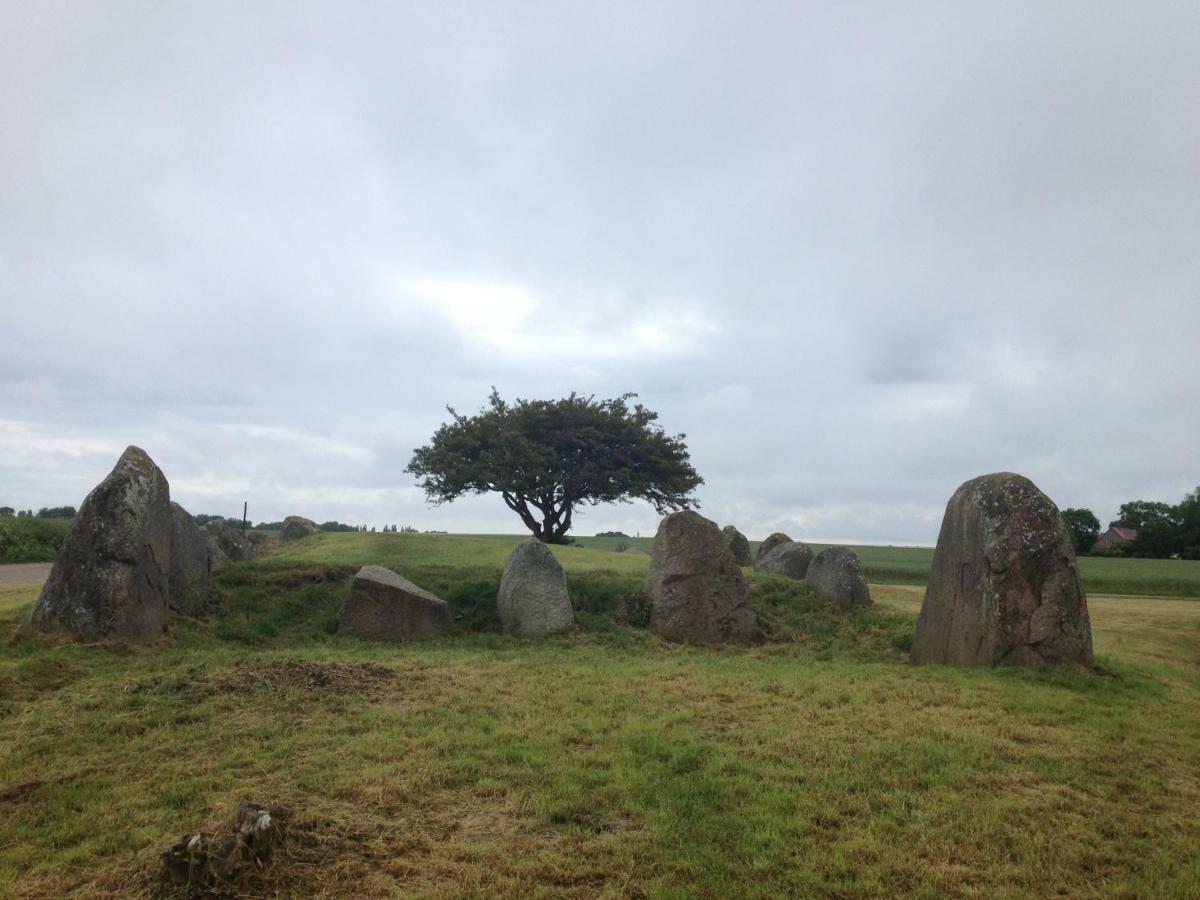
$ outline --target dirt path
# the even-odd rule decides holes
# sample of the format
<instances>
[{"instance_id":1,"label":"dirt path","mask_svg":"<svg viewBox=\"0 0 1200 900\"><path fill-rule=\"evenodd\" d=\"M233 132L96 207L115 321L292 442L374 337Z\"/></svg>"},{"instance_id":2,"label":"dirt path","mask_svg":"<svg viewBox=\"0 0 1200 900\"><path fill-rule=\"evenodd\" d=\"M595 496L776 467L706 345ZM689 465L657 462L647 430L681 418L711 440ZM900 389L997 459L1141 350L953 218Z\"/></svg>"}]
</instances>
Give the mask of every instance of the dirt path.
<instances>
[{"instance_id":1,"label":"dirt path","mask_svg":"<svg viewBox=\"0 0 1200 900\"><path fill-rule=\"evenodd\" d=\"M13 585L39 585L45 582L51 570L52 563L21 563L15 564L0 565L0 585L8 586Z\"/></svg>"}]
</instances>

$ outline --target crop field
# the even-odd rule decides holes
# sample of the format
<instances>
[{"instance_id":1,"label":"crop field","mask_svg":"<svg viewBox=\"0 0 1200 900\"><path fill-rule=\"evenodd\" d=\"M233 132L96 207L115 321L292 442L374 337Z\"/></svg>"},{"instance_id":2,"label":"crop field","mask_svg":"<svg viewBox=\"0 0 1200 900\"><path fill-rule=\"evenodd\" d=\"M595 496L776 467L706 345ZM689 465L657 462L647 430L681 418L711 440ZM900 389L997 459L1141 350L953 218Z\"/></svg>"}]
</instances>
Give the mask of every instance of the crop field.
<instances>
[{"instance_id":1,"label":"crop field","mask_svg":"<svg viewBox=\"0 0 1200 900\"><path fill-rule=\"evenodd\" d=\"M536 642L507 638L496 631L495 592L512 538L350 534L316 536L220 573L221 607L205 620L179 620L156 646L131 648L40 639L8 640L37 588L0 587L0 897L147 896L157 888L158 854L186 831L224 826L240 799L286 803L294 810L285 852L239 887L246 896L603 897L763 896L868 897L1198 896L1200 886L1200 602L1091 595L1098 669L968 670L910 666L906 659L921 590L873 585L875 607L847 617L825 611L802 584L771 576L749 575L765 634L755 646L718 649L669 645L621 619L622 598L639 587L647 557L587 547L554 548L566 571L580 627L574 634ZM366 561L392 567L451 602L455 634L443 640L399 646L353 641L330 633L352 571Z\"/></svg>"}]
</instances>

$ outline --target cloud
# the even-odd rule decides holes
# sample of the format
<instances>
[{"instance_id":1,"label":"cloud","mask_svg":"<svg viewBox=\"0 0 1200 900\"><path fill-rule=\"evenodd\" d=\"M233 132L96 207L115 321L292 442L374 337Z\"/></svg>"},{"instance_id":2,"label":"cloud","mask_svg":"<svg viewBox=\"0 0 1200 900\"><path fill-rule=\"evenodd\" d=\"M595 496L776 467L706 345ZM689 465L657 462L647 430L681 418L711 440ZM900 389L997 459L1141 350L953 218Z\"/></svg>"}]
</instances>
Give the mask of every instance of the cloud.
<instances>
[{"instance_id":1,"label":"cloud","mask_svg":"<svg viewBox=\"0 0 1200 900\"><path fill-rule=\"evenodd\" d=\"M760 536L779 527L812 538L931 542L946 499L963 479L1002 468L1028 473L1063 506L1091 506L1105 522L1125 499L1176 500L1195 485L1200 422L1187 401L1200 383L1200 258L1193 247L1200 230L1200 56L1200 14L1180 4L1018 3L989 7L933 3L911 7L608 5L557 11L503 3L483 7L364 5L351 17L323 3L276 7L106 5L104 11L9 5L0 12L0 162L0 503L22 507L78 503L129 442L145 445L195 511L308 516L472 531L515 530L516 519L489 497L430 509L402 468L453 407L475 410L495 384L507 398L638 392L671 432L687 432L706 514ZM579 528L651 531L658 517L646 506L587 508Z\"/></svg>"}]
</instances>

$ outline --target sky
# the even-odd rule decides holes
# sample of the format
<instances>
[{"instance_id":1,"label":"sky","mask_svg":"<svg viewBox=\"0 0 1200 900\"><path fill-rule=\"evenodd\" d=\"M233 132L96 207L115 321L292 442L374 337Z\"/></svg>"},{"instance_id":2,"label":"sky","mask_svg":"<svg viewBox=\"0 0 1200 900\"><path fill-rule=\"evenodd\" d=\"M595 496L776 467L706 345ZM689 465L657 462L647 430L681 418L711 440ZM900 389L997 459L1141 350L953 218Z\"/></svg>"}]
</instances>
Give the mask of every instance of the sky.
<instances>
[{"instance_id":1,"label":"sky","mask_svg":"<svg viewBox=\"0 0 1200 900\"><path fill-rule=\"evenodd\" d=\"M1178 501L1200 482L1200 4L1181 2L592 3L63 3L0 4L0 506L78 505L130 443L149 451L186 509L273 521L286 515L463 532L520 532L520 523L494 495L431 508L404 466L449 414L480 409L494 384L506 399L637 393L670 433L686 433L704 515L760 538L779 529L798 539L932 544L948 497L967 478L1004 469L1028 475L1062 507L1090 507L1105 525L1127 499ZM654 532L657 513L639 503L583 508L575 532Z\"/></svg>"}]
</instances>

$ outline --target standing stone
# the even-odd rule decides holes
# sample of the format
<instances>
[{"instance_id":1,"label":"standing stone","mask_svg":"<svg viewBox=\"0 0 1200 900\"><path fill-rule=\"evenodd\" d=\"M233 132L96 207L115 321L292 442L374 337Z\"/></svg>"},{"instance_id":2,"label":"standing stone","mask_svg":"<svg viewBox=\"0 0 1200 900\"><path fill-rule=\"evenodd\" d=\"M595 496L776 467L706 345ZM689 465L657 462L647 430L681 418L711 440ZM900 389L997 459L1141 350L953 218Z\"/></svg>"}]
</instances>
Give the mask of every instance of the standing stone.
<instances>
[{"instance_id":1,"label":"standing stone","mask_svg":"<svg viewBox=\"0 0 1200 900\"><path fill-rule=\"evenodd\" d=\"M722 537L723 547L733 555L735 561L739 567L750 565L752 561L749 542L745 535L732 525L727 525L722 530Z\"/></svg>"},{"instance_id":2,"label":"standing stone","mask_svg":"<svg viewBox=\"0 0 1200 900\"><path fill-rule=\"evenodd\" d=\"M204 529L209 547L213 572L232 562L239 562L251 559L253 555L252 547L244 535L238 530L231 528L223 521L214 519L205 524Z\"/></svg>"},{"instance_id":3,"label":"standing stone","mask_svg":"<svg viewBox=\"0 0 1200 900\"><path fill-rule=\"evenodd\" d=\"M857 554L848 548L840 546L831 546L818 553L809 566L805 580L820 599L842 612L869 606L871 602L868 585L863 567Z\"/></svg>"},{"instance_id":4,"label":"standing stone","mask_svg":"<svg viewBox=\"0 0 1200 900\"><path fill-rule=\"evenodd\" d=\"M319 526L311 520L300 516L288 516L282 523L281 535L283 541L294 541L315 534L319 533Z\"/></svg>"},{"instance_id":5,"label":"standing stone","mask_svg":"<svg viewBox=\"0 0 1200 900\"><path fill-rule=\"evenodd\" d=\"M780 545L793 542L791 538L786 534L777 532L772 534L760 544L755 557L756 561L761 560L776 547Z\"/></svg>"},{"instance_id":6,"label":"standing stone","mask_svg":"<svg viewBox=\"0 0 1200 900\"><path fill-rule=\"evenodd\" d=\"M339 614L337 630L339 634L370 640L401 642L442 636L448 632L450 624L450 610L446 602L390 570L380 566L369 565L361 568L353 580L350 592Z\"/></svg>"},{"instance_id":7,"label":"standing stone","mask_svg":"<svg viewBox=\"0 0 1200 900\"><path fill-rule=\"evenodd\" d=\"M777 545L765 555L760 557L755 564L755 570L784 576L798 580L804 580L813 557L813 552L810 547L800 542L789 541Z\"/></svg>"},{"instance_id":8,"label":"standing stone","mask_svg":"<svg viewBox=\"0 0 1200 900\"><path fill-rule=\"evenodd\" d=\"M71 526L41 594L25 621L25 627L46 632L63 631L86 639L113 638L136 642L149 642L162 634L169 616L169 560L171 540L171 517L168 482L146 452L131 445L125 451L110 474L87 496Z\"/></svg>"},{"instance_id":9,"label":"standing stone","mask_svg":"<svg viewBox=\"0 0 1200 900\"><path fill-rule=\"evenodd\" d=\"M720 530L715 523L690 510L670 514L662 520L655 538L643 590L653 601L649 628L667 640L703 643L747 642L753 634L757 618L748 601L748 585L733 556L723 548Z\"/></svg>"},{"instance_id":10,"label":"standing stone","mask_svg":"<svg viewBox=\"0 0 1200 900\"><path fill-rule=\"evenodd\" d=\"M169 564L169 603L172 610L183 615L194 616L201 614L209 604L212 596L212 561L207 533L198 526L190 514L177 503L170 502L171 532Z\"/></svg>"},{"instance_id":11,"label":"standing stone","mask_svg":"<svg viewBox=\"0 0 1200 900\"><path fill-rule=\"evenodd\" d=\"M947 505L911 652L913 662L964 666L1025 665L1070 662L1092 665L1093 658L1090 622L1082 583L1068 531L1055 504L1028 479L1010 472L977 477L958 488Z\"/></svg>"},{"instance_id":12,"label":"standing stone","mask_svg":"<svg viewBox=\"0 0 1200 900\"><path fill-rule=\"evenodd\" d=\"M562 567L547 546L535 538L529 538L519 543L507 559L498 594L497 607L504 633L529 639L570 630L575 622Z\"/></svg>"}]
</instances>

